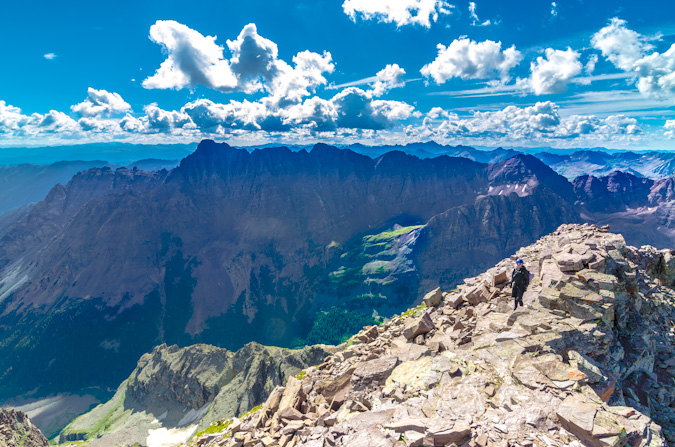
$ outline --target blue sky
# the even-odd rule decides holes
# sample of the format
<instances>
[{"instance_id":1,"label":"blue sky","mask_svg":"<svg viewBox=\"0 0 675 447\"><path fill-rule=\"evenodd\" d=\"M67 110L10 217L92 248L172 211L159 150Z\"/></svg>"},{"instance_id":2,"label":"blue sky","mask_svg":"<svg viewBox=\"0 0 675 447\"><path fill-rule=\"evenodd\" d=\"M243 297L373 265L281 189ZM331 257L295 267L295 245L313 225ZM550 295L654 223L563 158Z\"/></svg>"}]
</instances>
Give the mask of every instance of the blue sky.
<instances>
[{"instance_id":1,"label":"blue sky","mask_svg":"<svg viewBox=\"0 0 675 447\"><path fill-rule=\"evenodd\" d=\"M434 140L442 143L481 146L588 147L675 149L675 3L659 1L531 1L527 2L414 0L219 1L145 1L5 3L0 20L0 61L0 146L43 145L115 141L143 143L186 142L209 138L241 145L266 143L357 142L372 144Z\"/></svg>"}]
</instances>

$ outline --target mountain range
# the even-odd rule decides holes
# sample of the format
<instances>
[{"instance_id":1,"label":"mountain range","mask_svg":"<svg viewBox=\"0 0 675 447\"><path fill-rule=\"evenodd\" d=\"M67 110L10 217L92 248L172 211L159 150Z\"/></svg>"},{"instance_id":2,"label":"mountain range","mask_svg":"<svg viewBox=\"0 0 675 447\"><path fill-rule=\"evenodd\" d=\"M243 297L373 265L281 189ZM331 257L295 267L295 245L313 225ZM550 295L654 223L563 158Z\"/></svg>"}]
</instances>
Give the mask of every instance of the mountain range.
<instances>
[{"instance_id":1,"label":"mountain range","mask_svg":"<svg viewBox=\"0 0 675 447\"><path fill-rule=\"evenodd\" d=\"M30 392L35 396L99 387L109 395L135 365L139 357L161 343L187 345L203 342L235 351L251 341L285 347L319 343L339 343L360 327L405 310L432 287L450 288L561 225L570 222L609 223L633 245L675 246L672 215L672 188L670 179L653 180L629 173L577 177L571 181L556 172L536 156L499 150L489 153L458 147L458 156L419 157L396 150L373 157L319 143L310 149L271 148L244 150L205 140L174 169L148 171L104 166L81 171L65 184L57 184L38 204L16 210L0 222L0 371L0 399L8 399ZM422 147L431 154L434 146Z\"/></svg>"}]
</instances>

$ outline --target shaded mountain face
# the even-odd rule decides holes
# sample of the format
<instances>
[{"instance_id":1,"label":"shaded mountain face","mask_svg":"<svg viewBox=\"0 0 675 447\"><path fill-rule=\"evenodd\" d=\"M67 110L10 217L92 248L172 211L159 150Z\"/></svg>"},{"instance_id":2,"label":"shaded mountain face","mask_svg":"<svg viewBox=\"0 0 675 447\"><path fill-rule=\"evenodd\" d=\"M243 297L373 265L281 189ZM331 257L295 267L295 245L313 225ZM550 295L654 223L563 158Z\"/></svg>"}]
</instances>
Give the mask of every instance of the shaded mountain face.
<instances>
[{"instance_id":1,"label":"shaded mountain face","mask_svg":"<svg viewBox=\"0 0 675 447\"><path fill-rule=\"evenodd\" d=\"M660 248L675 245L675 207L674 180L670 178L657 180L639 177L625 172L616 171L606 176L600 177L585 175L574 179L572 183L578 199L578 208L585 220L600 225L608 225L624 234L627 240L633 245L654 245Z\"/></svg>"},{"instance_id":2,"label":"shaded mountain face","mask_svg":"<svg viewBox=\"0 0 675 447\"><path fill-rule=\"evenodd\" d=\"M0 369L7 372L0 380L0 395L15 395L42 385L41 392L119 383L141 354L161 342L183 345L203 341L234 350L251 341L286 347L313 334L348 332L350 322L405 309L420 296L421 285L450 284L499 258L514 247L527 244L564 222L579 220L557 175L534 157L520 157L491 165L445 156L423 159L393 151L375 159L320 144L308 152L279 148L247 151L206 140L173 171L156 171L94 169L78 174L67 185L54 187L47 197L17 221L0 231ZM331 327L313 327L318 312L335 307L341 310L320 323ZM477 227L485 238L470 238Z\"/></svg>"},{"instance_id":3,"label":"shaded mountain face","mask_svg":"<svg viewBox=\"0 0 675 447\"><path fill-rule=\"evenodd\" d=\"M13 166L0 166L0 190L4 192L0 197L0 215L9 211L23 206L29 203L41 201L57 183L66 184L76 173L95 167L117 167L105 161L63 161L49 165L22 164Z\"/></svg>"}]
</instances>

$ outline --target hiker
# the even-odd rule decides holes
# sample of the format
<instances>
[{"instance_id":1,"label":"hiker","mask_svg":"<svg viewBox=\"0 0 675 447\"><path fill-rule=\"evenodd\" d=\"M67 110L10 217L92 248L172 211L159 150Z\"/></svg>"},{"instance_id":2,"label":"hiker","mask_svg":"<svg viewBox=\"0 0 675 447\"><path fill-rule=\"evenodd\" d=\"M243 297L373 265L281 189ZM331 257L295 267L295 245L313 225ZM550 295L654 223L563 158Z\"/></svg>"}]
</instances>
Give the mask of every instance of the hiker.
<instances>
[{"instance_id":1,"label":"hiker","mask_svg":"<svg viewBox=\"0 0 675 447\"><path fill-rule=\"evenodd\" d=\"M516 266L513 271L511 278L512 295L514 298L514 311L517 309L518 305L523 306L523 295L529 284L530 278L530 273L525 267L522 259L518 259L516 262Z\"/></svg>"}]
</instances>

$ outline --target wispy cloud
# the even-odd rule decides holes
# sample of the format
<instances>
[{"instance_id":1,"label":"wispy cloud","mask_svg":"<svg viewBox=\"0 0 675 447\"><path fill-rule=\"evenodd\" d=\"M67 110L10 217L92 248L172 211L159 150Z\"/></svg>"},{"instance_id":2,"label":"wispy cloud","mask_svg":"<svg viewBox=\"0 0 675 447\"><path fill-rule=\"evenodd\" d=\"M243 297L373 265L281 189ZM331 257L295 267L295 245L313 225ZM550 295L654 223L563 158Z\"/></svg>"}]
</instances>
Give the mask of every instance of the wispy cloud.
<instances>
[{"instance_id":1,"label":"wispy cloud","mask_svg":"<svg viewBox=\"0 0 675 447\"><path fill-rule=\"evenodd\" d=\"M54 53L50 52L43 55L44 58L48 60L52 60L58 57L58 55Z\"/></svg>"},{"instance_id":2,"label":"wispy cloud","mask_svg":"<svg viewBox=\"0 0 675 447\"><path fill-rule=\"evenodd\" d=\"M614 114L620 114L628 116L647 116L652 115L675 116L675 107L668 101L661 101L645 97L636 91L628 90L610 90L608 91L592 91L575 94L567 99L558 101L559 105L564 106L561 110L561 114L571 114L604 116Z\"/></svg>"}]
</instances>

